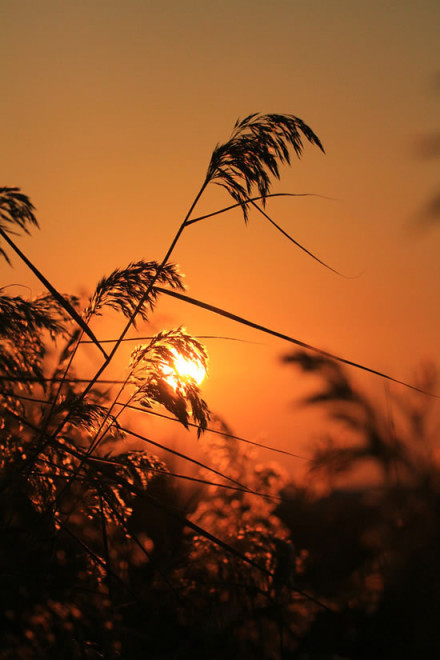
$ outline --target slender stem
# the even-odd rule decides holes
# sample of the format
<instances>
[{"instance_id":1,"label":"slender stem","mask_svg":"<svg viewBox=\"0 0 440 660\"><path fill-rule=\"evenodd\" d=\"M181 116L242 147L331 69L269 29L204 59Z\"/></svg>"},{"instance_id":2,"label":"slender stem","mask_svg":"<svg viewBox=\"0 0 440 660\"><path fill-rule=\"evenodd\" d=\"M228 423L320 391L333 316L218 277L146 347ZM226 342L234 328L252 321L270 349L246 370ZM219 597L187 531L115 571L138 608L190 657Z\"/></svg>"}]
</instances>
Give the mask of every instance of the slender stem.
<instances>
[{"instance_id":1,"label":"slender stem","mask_svg":"<svg viewBox=\"0 0 440 660\"><path fill-rule=\"evenodd\" d=\"M276 448L232 434L222 430L213 429L209 427L203 430L207 433L219 435L223 437L235 440L270 451L306 461L310 461L310 458L293 453L289 451ZM155 416L166 420L178 423L180 421L175 418L156 411L127 403L121 403L116 400L116 405L117 405L149 415ZM188 422L188 426L193 428L200 429L200 425L194 423Z\"/></svg>"},{"instance_id":2,"label":"slender stem","mask_svg":"<svg viewBox=\"0 0 440 660\"><path fill-rule=\"evenodd\" d=\"M23 376L6 376L0 375L0 382L10 382L43 383L41 382L50 383L64 382L73 383L90 383L90 378L78 378L68 377L64 378L62 377L58 378L54 377L48 378L43 378ZM116 385L124 383L124 380L108 379L100 379L95 382L106 385Z\"/></svg>"},{"instance_id":3,"label":"slender stem","mask_svg":"<svg viewBox=\"0 0 440 660\"><path fill-rule=\"evenodd\" d=\"M263 196L261 195L256 197L250 198L246 201L237 203L214 212L192 219L187 222L187 226L209 218L226 212L233 209L237 208L255 201L264 200L268 198L277 197L306 197L310 196L317 197L330 200L335 199L330 197L314 193L272 193Z\"/></svg>"},{"instance_id":4,"label":"slender stem","mask_svg":"<svg viewBox=\"0 0 440 660\"><path fill-rule=\"evenodd\" d=\"M124 410L127 405L133 400L135 393L132 394L128 400L118 412L105 430L105 425L112 412L113 409L116 404L119 397L129 381L132 371L130 372L120 388L110 407L107 409L106 414L89 447L71 479L64 487L68 488L70 484L79 472L81 469L84 463L93 453L97 448L101 441L114 423Z\"/></svg>"},{"instance_id":5,"label":"slender stem","mask_svg":"<svg viewBox=\"0 0 440 660\"><path fill-rule=\"evenodd\" d=\"M105 561L106 569L106 578L109 595L111 603L113 603L113 594L111 578L111 568L109 548L107 530L106 522L103 504L103 499L101 489L98 485L97 491L99 495L100 512L102 533L103 540Z\"/></svg>"},{"instance_id":6,"label":"slender stem","mask_svg":"<svg viewBox=\"0 0 440 660\"><path fill-rule=\"evenodd\" d=\"M311 461L310 458L277 448L232 434L224 430L219 430L208 427L203 430L208 433L219 435L223 437L235 440L267 450L300 459L306 461ZM177 418L161 413L125 402L116 401L114 405L122 406L126 408L140 412L176 423L180 423ZM50 405L51 401L20 395L14 393L14 398L44 405ZM200 425L188 421L188 427L200 429ZM7 395L3 391L2 395ZM114 416L117 418L119 414Z\"/></svg>"},{"instance_id":7,"label":"slender stem","mask_svg":"<svg viewBox=\"0 0 440 660\"><path fill-rule=\"evenodd\" d=\"M307 343L253 322L215 306L211 305L177 292L157 287L158 291L170 296L191 304L234 321L301 347L314 352L325 357L355 368L359 369L418 392L433 398L440 399L440 395L438 395L410 384L406 382L395 378L377 370L372 369L361 364L338 356Z\"/></svg>"},{"instance_id":8,"label":"slender stem","mask_svg":"<svg viewBox=\"0 0 440 660\"><path fill-rule=\"evenodd\" d=\"M117 414L105 430L105 425L112 412L113 409L117 402L117 400L126 386L132 373L132 369L126 378L122 383L118 393L114 399L111 405L107 410L105 416L90 445L77 467L58 495L57 496L57 501L69 487L74 480L79 474L84 464L97 448L104 436L109 430L118 417L129 403L133 400L135 394L133 393L123 408L119 410ZM37 456L39 451L37 447Z\"/></svg>"},{"instance_id":9,"label":"slender stem","mask_svg":"<svg viewBox=\"0 0 440 660\"><path fill-rule=\"evenodd\" d=\"M166 254L156 272L118 339L103 363L94 376L88 383L82 393L77 400L77 404L84 400L101 375L110 363L133 323L136 317L152 290L154 285L163 269L167 263L182 233L191 214L209 182L207 177L190 207L173 240ZM50 441L50 438L55 438L61 431L69 419L72 413L69 411L63 420L58 426L54 432L46 442L38 448L33 458L34 461L44 449ZM96 438L95 437L89 448L88 457L94 451Z\"/></svg>"},{"instance_id":10,"label":"slender stem","mask_svg":"<svg viewBox=\"0 0 440 660\"><path fill-rule=\"evenodd\" d=\"M219 339L223 340L234 341L249 344L262 344L259 342L255 342L239 338L226 336L210 335L192 335L196 339ZM150 336L132 337L126 337L122 340L123 342L151 340L155 337L151 334ZM101 339L100 342L103 343L115 343L118 339ZM82 340L78 343L83 344L93 343L89 340Z\"/></svg>"},{"instance_id":11,"label":"slender stem","mask_svg":"<svg viewBox=\"0 0 440 660\"><path fill-rule=\"evenodd\" d=\"M183 453L161 444L150 439L145 436L127 428L121 426L120 429L129 435L145 442L165 451L205 469L238 486L245 489L247 492L252 493L253 491L247 487L241 482L193 458Z\"/></svg>"},{"instance_id":12,"label":"slender stem","mask_svg":"<svg viewBox=\"0 0 440 660\"><path fill-rule=\"evenodd\" d=\"M123 517L113 505L109 498L103 493L105 499L114 516L118 519L119 524L123 527L125 531L131 539L138 547L151 563L152 561L152 556L146 549L135 534L131 531ZM183 604L182 599L176 590L172 585L166 574L157 564L155 568L164 582L170 589L178 602Z\"/></svg>"},{"instance_id":13,"label":"slender stem","mask_svg":"<svg viewBox=\"0 0 440 660\"><path fill-rule=\"evenodd\" d=\"M171 508L168 504L145 492L143 496L158 508L165 511L168 515L178 520L186 526L213 543L218 547L224 549L230 554L240 559L246 564L255 568L272 579L274 578L274 573L258 562L237 550L233 546L217 537L195 523L178 511ZM329 607L318 599L298 588L293 586L288 586L289 590L300 595L310 601L331 612Z\"/></svg>"},{"instance_id":14,"label":"slender stem","mask_svg":"<svg viewBox=\"0 0 440 660\"><path fill-rule=\"evenodd\" d=\"M68 300L63 297L37 268L24 254L10 238L6 232L0 228L0 234L4 239L20 258L28 267L59 303L77 323L80 327L90 338L103 354L106 359L108 358L107 354L101 346L97 338Z\"/></svg>"},{"instance_id":15,"label":"slender stem","mask_svg":"<svg viewBox=\"0 0 440 660\"><path fill-rule=\"evenodd\" d=\"M327 264L302 245L286 232L262 209L253 201L251 199L250 202L271 224L283 235L308 255L323 266L334 273L338 275L347 279L352 279L352 278L341 273Z\"/></svg>"},{"instance_id":16,"label":"slender stem","mask_svg":"<svg viewBox=\"0 0 440 660\"><path fill-rule=\"evenodd\" d=\"M58 398L65 383L67 378L68 373L79 346L84 333L83 329L81 332L76 342L76 345L70 356L68 363L64 372L59 382L58 390L56 391L51 403L51 407L48 413L46 414L43 426L40 435L39 443L44 441L44 436L47 430L53 413L55 409ZM89 319L88 317L87 323Z\"/></svg>"},{"instance_id":17,"label":"slender stem","mask_svg":"<svg viewBox=\"0 0 440 660\"><path fill-rule=\"evenodd\" d=\"M151 281L149 285L132 314L121 334L104 362L98 370L93 378L83 392L80 399L84 399L99 377L107 367L113 358L128 331L132 325L136 317L152 290L154 285L158 278L162 270L167 263L185 227L190 216L210 180L206 179L178 230L166 254Z\"/></svg>"}]
</instances>

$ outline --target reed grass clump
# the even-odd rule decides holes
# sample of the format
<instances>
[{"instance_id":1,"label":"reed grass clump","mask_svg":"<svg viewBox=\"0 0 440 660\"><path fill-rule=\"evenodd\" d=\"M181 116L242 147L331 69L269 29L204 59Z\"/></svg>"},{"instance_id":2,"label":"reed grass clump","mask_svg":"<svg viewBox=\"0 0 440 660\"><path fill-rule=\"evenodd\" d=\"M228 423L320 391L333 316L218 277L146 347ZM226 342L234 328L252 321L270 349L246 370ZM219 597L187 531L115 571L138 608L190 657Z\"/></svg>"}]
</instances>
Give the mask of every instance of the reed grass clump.
<instances>
[{"instance_id":1,"label":"reed grass clump","mask_svg":"<svg viewBox=\"0 0 440 660\"><path fill-rule=\"evenodd\" d=\"M177 353L207 368L208 356L202 342L182 328L165 329L135 346L124 374L113 374L114 356L123 342L137 339L127 333L137 330L137 321L148 324L163 294L174 297L314 352L314 361L300 353L290 360L316 369L325 365L350 392L342 370L347 366L365 369L390 382L392 377L310 346L306 343L184 294L182 275L170 260L181 233L191 225L239 206L247 223L250 209L261 213L285 236L321 264L334 270L289 236L264 211L273 178L279 178L281 164L290 164L291 153L301 157L305 142L324 150L319 139L303 121L293 115L253 114L235 124L230 140L215 147L204 181L162 261L137 260L101 279L82 310L79 298L61 293L19 249L14 235L39 227L32 202L17 188L0 188L0 253L9 263L9 249L24 261L47 291L35 299L7 295L7 286L0 290L0 547L2 587L0 591L0 645L2 658L225 658L284 658L307 652L311 634L346 598L310 577L305 567L307 550L286 511L288 477L274 464L257 464L256 448L294 455L236 435L209 408L195 379L179 374L174 361ZM173 450L168 438L152 438L145 430L147 415L156 415L196 433L198 456ZM205 216L194 217L194 209L208 184L222 185L235 203ZM93 329L95 319L110 310L120 313L122 324L120 335L110 342L100 340ZM93 376L82 374L81 349L87 341L96 347L97 365ZM183 474L176 458L193 466Z\"/></svg>"}]
</instances>

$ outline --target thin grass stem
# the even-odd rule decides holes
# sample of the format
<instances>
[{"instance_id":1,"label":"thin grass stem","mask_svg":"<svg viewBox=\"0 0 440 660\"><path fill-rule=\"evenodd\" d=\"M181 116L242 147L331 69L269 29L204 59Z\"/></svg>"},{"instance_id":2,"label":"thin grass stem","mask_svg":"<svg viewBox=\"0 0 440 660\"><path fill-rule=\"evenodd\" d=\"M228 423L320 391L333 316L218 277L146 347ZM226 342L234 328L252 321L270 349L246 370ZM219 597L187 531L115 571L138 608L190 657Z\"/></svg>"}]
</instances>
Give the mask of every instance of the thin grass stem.
<instances>
[{"instance_id":1,"label":"thin grass stem","mask_svg":"<svg viewBox=\"0 0 440 660\"><path fill-rule=\"evenodd\" d=\"M254 446L260 448L296 458L306 461L310 461L312 459L284 450L275 448L256 441L252 441L242 437L223 431L207 427L205 430L206 433L210 433L218 435ZM173 417L135 405L116 402L119 405L125 405L127 408L174 422L179 423L179 420ZM194 423L188 422L188 426L198 429L201 427Z\"/></svg>"},{"instance_id":2,"label":"thin grass stem","mask_svg":"<svg viewBox=\"0 0 440 660\"><path fill-rule=\"evenodd\" d=\"M377 376L433 398L440 399L440 395L435 394L384 373L361 364L344 358L318 348L312 345L248 320L244 318L212 305L190 297L186 295L158 287L158 290L168 295L211 312L275 337L294 344L328 358L332 359L336 361Z\"/></svg>"},{"instance_id":3,"label":"thin grass stem","mask_svg":"<svg viewBox=\"0 0 440 660\"><path fill-rule=\"evenodd\" d=\"M264 200L275 197L310 197L308 196L316 197L328 200L334 200L334 198L315 193L271 193L263 196L261 195L250 198L242 203L236 203L234 204L214 212L209 213L186 222L186 226L188 226L201 221L224 213L239 207L242 208L244 203L246 205L255 201Z\"/></svg>"},{"instance_id":4,"label":"thin grass stem","mask_svg":"<svg viewBox=\"0 0 440 660\"><path fill-rule=\"evenodd\" d=\"M352 279L351 277L343 274L327 264L319 258L297 241L284 230L262 209L254 202L252 200L251 204L285 237L309 256L323 266L334 273L338 275L347 279Z\"/></svg>"},{"instance_id":5,"label":"thin grass stem","mask_svg":"<svg viewBox=\"0 0 440 660\"><path fill-rule=\"evenodd\" d=\"M108 355L100 345L99 341L91 330L67 299L66 300L24 254L10 238L6 232L0 228L0 234L21 259L29 268L45 287L78 325L90 338L103 354L107 360Z\"/></svg>"}]
</instances>

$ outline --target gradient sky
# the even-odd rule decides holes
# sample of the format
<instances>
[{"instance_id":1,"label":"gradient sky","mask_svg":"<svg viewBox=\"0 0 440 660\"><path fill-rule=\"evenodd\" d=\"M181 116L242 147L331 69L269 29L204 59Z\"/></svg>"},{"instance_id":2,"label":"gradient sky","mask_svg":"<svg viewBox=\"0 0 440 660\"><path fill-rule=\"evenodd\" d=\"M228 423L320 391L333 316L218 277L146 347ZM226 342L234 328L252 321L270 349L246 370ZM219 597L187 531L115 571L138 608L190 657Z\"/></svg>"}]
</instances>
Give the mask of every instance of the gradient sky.
<instances>
[{"instance_id":1,"label":"gradient sky","mask_svg":"<svg viewBox=\"0 0 440 660\"><path fill-rule=\"evenodd\" d=\"M27 255L62 292L90 291L101 276L142 257L160 261L203 180L213 147L228 138L236 118L255 112L294 113L311 126L323 142L327 155L308 145L301 161L284 170L273 191L312 192L329 198L276 199L267 203L270 214L295 238L335 268L357 278L345 280L324 269L278 235L263 218L252 214L247 228L237 211L189 227L172 257L185 274L190 295L370 367L409 381L422 359L432 359L440 366L438 284L440 280L440 228L422 213L439 188L439 159L423 157L421 143L440 132L439 60L440 8L438 1L266 0L134 0L46 1L0 0L1 105L1 185L19 186L35 203L42 231L18 240ZM194 334L227 334L261 344L208 341L212 373L203 390L208 402L242 435L305 454L316 424L312 414L298 416L291 405L309 385L278 360L290 347L180 303L163 300L154 323L158 329L183 324ZM14 271L1 263L2 284L23 283L39 294L40 284L14 258ZM202 199L196 212L208 212L230 204L226 192L214 186ZM355 372L356 379L383 396L383 383Z\"/></svg>"}]
</instances>

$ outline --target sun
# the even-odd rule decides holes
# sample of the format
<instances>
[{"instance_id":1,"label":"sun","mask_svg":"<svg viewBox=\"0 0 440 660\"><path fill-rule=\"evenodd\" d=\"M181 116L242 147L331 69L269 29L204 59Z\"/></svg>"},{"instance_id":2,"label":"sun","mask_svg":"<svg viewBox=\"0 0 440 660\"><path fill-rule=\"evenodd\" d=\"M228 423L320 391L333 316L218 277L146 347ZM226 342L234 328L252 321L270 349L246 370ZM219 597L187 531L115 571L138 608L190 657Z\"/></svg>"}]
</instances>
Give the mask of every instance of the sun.
<instances>
[{"instance_id":1,"label":"sun","mask_svg":"<svg viewBox=\"0 0 440 660\"><path fill-rule=\"evenodd\" d=\"M186 358L175 349L171 349L174 356L173 364L172 366L164 365L162 369L166 381L175 391L180 383L181 386L182 381L193 381L196 385L200 385L206 375L206 369L200 360L193 360Z\"/></svg>"}]
</instances>

